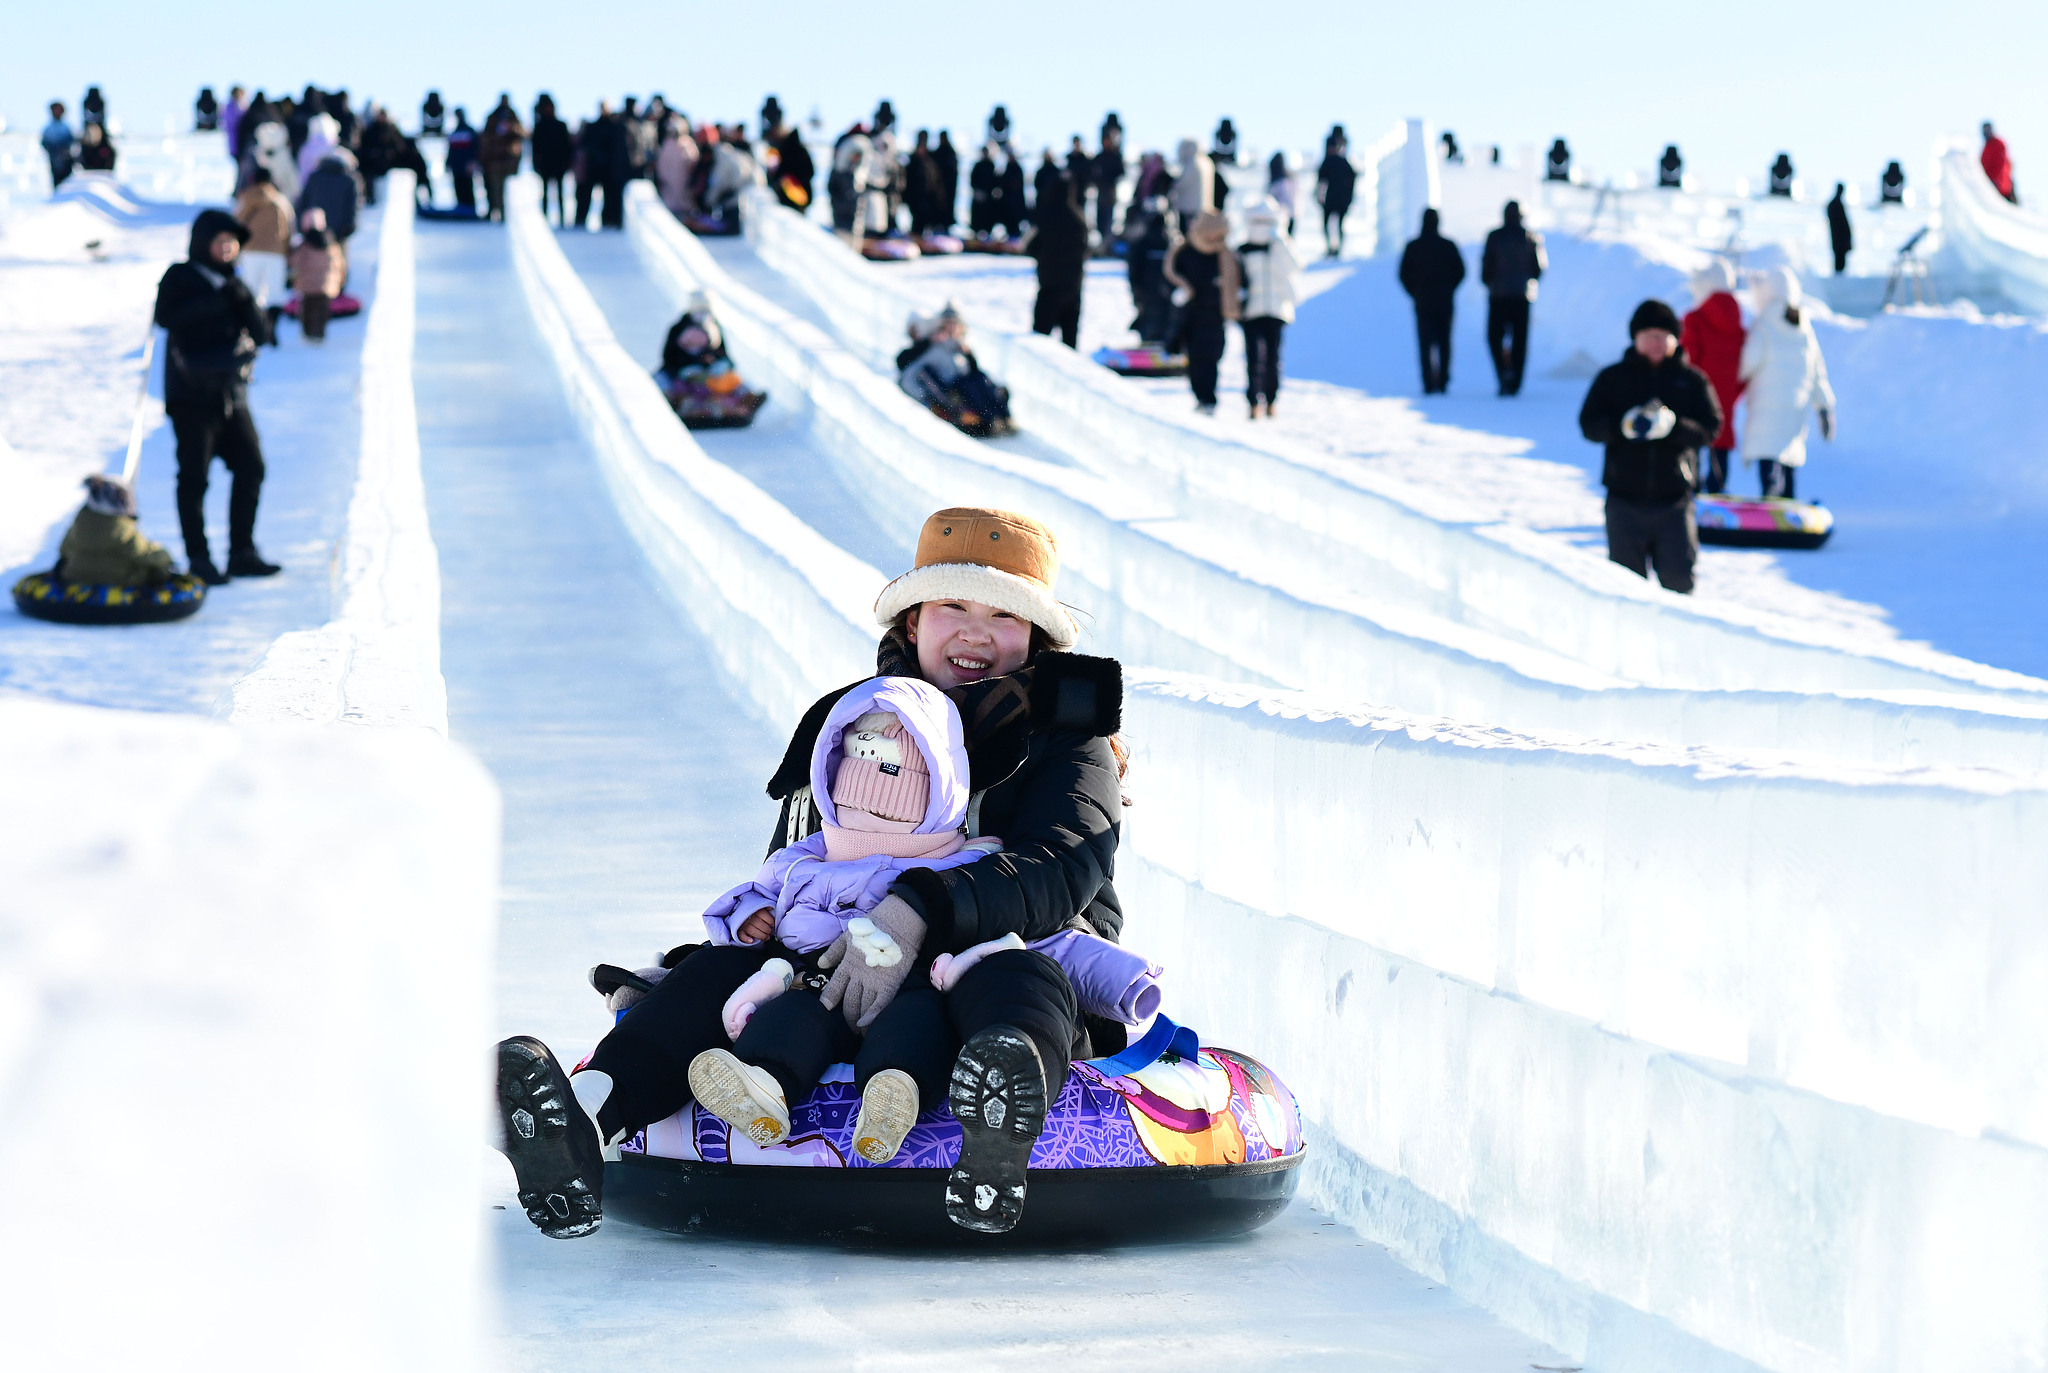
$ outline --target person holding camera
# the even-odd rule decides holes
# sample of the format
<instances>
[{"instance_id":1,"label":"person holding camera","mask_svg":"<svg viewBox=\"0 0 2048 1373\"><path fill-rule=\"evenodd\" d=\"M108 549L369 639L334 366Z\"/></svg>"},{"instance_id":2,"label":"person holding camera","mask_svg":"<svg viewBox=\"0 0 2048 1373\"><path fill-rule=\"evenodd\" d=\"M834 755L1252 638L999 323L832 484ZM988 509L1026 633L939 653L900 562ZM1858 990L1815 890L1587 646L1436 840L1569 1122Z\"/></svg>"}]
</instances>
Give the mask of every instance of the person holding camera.
<instances>
[{"instance_id":1,"label":"person holding camera","mask_svg":"<svg viewBox=\"0 0 2048 1373\"><path fill-rule=\"evenodd\" d=\"M1580 426L1585 439L1606 445L1602 481L1607 491L1605 518L1610 560L1646 577L1652 564L1663 588L1688 595L1693 589L1699 539L1692 500L1698 485L1700 447L1711 443L1721 427L1721 411L1707 377L1686 359L1680 342L1681 322L1671 306L1654 298L1640 303L1628 324L1633 343L1618 362L1598 373L1581 408Z\"/></svg>"}]
</instances>

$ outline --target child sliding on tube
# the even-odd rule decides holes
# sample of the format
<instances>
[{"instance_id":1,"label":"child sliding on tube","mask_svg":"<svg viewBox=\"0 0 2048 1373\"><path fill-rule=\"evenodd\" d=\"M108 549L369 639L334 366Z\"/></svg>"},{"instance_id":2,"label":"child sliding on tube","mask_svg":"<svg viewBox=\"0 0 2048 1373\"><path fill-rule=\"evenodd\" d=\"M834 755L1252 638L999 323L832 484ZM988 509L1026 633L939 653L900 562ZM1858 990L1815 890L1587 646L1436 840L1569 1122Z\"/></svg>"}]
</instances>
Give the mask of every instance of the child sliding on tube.
<instances>
[{"instance_id":1,"label":"child sliding on tube","mask_svg":"<svg viewBox=\"0 0 2048 1373\"><path fill-rule=\"evenodd\" d=\"M847 959L866 976L844 988L814 974L792 991L800 970L785 957L770 958L721 1008L721 1024L734 1046L709 1048L692 1059L688 1082L699 1105L765 1147L781 1143L789 1135L789 1105L807 1097L833 1063L852 1059L862 1103L854 1134L855 1149L872 1163L894 1157L922 1107L918 1086L886 1025L875 1031L895 991L911 973L923 932L886 898L895 880L908 868L948 869L999 850L997 839L966 840L960 830L968 802L968 773L960 718L952 702L934 687L912 678L881 678L842 699L813 751L813 783L823 821L821 833L772 853L758 876L715 901L704 917L714 944L772 942L812 967L829 973Z\"/></svg>"}]
</instances>

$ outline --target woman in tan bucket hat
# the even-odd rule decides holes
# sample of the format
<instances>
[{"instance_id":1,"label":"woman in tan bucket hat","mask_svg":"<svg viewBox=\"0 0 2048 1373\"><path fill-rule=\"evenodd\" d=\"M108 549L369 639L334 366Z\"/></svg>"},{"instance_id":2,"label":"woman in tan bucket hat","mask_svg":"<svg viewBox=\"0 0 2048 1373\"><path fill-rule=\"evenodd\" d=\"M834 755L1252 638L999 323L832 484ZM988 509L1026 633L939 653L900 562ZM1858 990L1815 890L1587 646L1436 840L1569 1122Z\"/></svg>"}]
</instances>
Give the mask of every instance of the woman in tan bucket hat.
<instances>
[{"instance_id":1,"label":"woman in tan bucket hat","mask_svg":"<svg viewBox=\"0 0 2048 1373\"><path fill-rule=\"evenodd\" d=\"M849 958L831 970L821 993L826 1004L887 1005L866 1033L891 1037L891 1061L908 1062L923 1108L946 1098L963 1126L962 1154L945 1187L944 1204L953 1221L973 1231L1009 1231L1022 1215L1028 1156L1073 1059L1120 1051L1124 1026L1083 1016L1064 970L1048 955L1021 947L983 956L944 994L930 980L931 960L1014 934L1029 943L1075 928L1116 941L1124 923L1112 882L1122 803L1116 734L1121 724L1121 667L1112 659L1074 655L1078 626L1055 594L1059 555L1052 531L1024 515L991 509L953 508L931 515L920 534L913 569L889 583L877 599L877 675L917 677L945 691L961 713L969 766L968 837L997 837L1002 851L963 867L906 870L870 917L914 954L884 968ZM601 1144L673 1115L692 1099L686 1068L699 1053L732 1046L722 1027L691 1008L715 1007L773 957L804 961L768 938L751 943L678 948L662 961L672 971L614 1028L584 1067L612 1079L592 1122L560 1065L539 1041L520 1037L501 1045L500 1105L509 1120L527 1095L565 1105L570 1119L559 1147L529 1147L513 1157L528 1215L549 1234L588 1234L600 1216ZM855 683L829 693L806 711L767 790L782 805L770 852L819 832L822 821L810 789L812 752L830 711ZM564 1198L577 1219L567 1226L550 1217L554 1200Z\"/></svg>"}]
</instances>

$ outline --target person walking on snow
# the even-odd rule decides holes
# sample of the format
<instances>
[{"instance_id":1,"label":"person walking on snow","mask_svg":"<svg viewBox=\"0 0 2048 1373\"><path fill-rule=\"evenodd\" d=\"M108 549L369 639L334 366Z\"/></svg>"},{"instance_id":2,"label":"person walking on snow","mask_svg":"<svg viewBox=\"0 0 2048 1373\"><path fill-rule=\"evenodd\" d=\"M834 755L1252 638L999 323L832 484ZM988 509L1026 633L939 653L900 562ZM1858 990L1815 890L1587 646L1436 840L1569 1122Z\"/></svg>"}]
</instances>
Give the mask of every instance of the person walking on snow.
<instances>
[{"instance_id":1,"label":"person walking on snow","mask_svg":"<svg viewBox=\"0 0 2048 1373\"><path fill-rule=\"evenodd\" d=\"M2019 204L2014 177L2013 165L2005 141L1997 136L1990 121L1985 121L1981 126L1983 145L1980 157L1980 165L2000 195L2015 206ZM60 108L53 106L53 112Z\"/></svg>"},{"instance_id":2,"label":"person walking on snow","mask_svg":"<svg viewBox=\"0 0 2048 1373\"><path fill-rule=\"evenodd\" d=\"M65 118L66 108L60 101L49 104L50 120L41 133L40 143L47 157L53 190L62 184L73 172L78 139Z\"/></svg>"},{"instance_id":3,"label":"person walking on snow","mask_svg":"<svg viewBox=\"0 0 2048 1373\"><path fill-rule=\"evenodd\" d=\"M1112 111L1106 117L1099 132L1099 151L1091 160L1091 176L1095 191L1095 223L1101 253L1107 254L1112 240L1120 187L1127 168L1123 150L1123 130L1118 115Z\"/></svg>"},{"instance_id":4,"label":"person walking on snow","mask_svg":"<svg viewBox=\"0 0 2048 1373\"><path fill-rule=\"evenodd\" d=\"M1756 287L1757 315L1742 349L1739 374L1748 403L1743 435L1743 463L1758 466L1761 496L1795 498L1795 473L1806 460L1807 413L1816 412L1823 440L1833 441L1835 399L1816 335L1803 310L1800 285L1789 268L1779 267L1766 273Z\"/></svg>"},{"instance_id":5,"label":"person walking on snow","mask_svg":"<svg viewBox=\"0 0 2048 1373\"><path fill-rule=\"evenodd\" d=\"M508 94L502 93L500 100L486 117L478 142L479 156L485 180L487 216L496 222L504 220L504 189L506 181L517 173L525 152L528 131L511 106Z\"/></svg>"},{"instance_id":6,"label":"person walking on snow","mask_svg":"<svg viewBox=\"0 0 2048 1373\"><path fill-rule=\"evenodd\" d=\"M235 217L248 228L250 236L239 257L241 272L259 306L266 310L273 334L286 292L286 258L291 246L294 211L291 204L276 188L267 169L256 168L251 182L235 201Z\"/></svg>"},{"instance_id":7,"label":"person walking on snow","mask_svg":"<svg viewBox=\"0 0 2048 1373\"><path fill-rule=\"evenodd\" d=\"M346 277L347 264L341 245L330 236L324 211L315 206L304 211L301 217L301 240L291 253L291 267L299 298L302 335L308 342L323 343L333 299L340 294Z\"/></svg>"},{"instance_id":8,"label":"person walking on snow","mask_svg":"<svg viewBox=\"0 0 2048 1373\"><path fill-rule=\"evenodd\" d=\"M1487 334L1501 396L1515 396L1520 390L1526 358L1531 305L1537 297L1538 283L1547 266L1543 239L1523 226L1518 202L1508 201L1504 207L1502 225L1489 234L1484 246L1480 275L1489 292Z\"/></svg>"},{"instance_id":9,"label":"person walking on snow","mask_svg":"<svg viewBox=\"0 0 2048 1373\"><path fill-rule=\"evenodd\" d=\"M1173 303L1181 308L1179 349L1189 357L1188 375L1199 413L1209 416L1215 412L1218 367L1225 348L1225 321L1240 319L1242 288L1238 259L1227 247L1228 223L1222 214L1208 209L1193 220L1184 242L1167 258L1165 274L1174 287Z\"/></svg>"},{"instance_id":10,"label":"person walking on snow","mask_svg":"<svg viewBox=\"0 0 2048 1373\"><path fill-rule=\"evenodd\" d=\"M551 196L554 206L555 222L558 227L566 226L567 219L563 182L574 166L574 138L565 121L560 118L551 94L543 93L538 96L534 109L531 156L533 169L542 182L542 211L545 218Z\"/></svg>"},{"instance_id":11,"label":"person walking on snow","mask_svg":"<svg viewBox=\"0 0 2048 1373\"><path fill-rule=\"evenodd\" d=\"M1619 362L1601 371L1593 382L1579 415L1584 438L1605 445L1602 480L1607 492L1605 518L1610 560L1644 577L1652 565L1663 588L1688 595L1693 589L1698 538L1693 499L1697 483L1697 453L1720 429L1722 417L1707 377L1686 360L1680 340L1681 323L1670 306L1653 298L1639 305L1628 323L1632 343Z\"/></svg>"},{"instance_id":12,"label":"person walking on snow","mask_svg":"<svg viewBox=\"0 0 2048 1373\"><path fill-rule=\"evenodd\" d=\"M203 210L193 222L187 261L170 266L159 283L153 318L168 333L163 400L176 436L178 510L190 574L212 585L224 584L232 576L270 576L282 569L262 559L252 537L264 470L260 441L248 407L247 387L259 344L272 339L268 320L233 268L250 231L223 210ZM218 455L234 479L229 505L230 552L225 572L217 569L209 554L203 506L212 460Z\"/></svg>"},{"instance_id":13,"label":"person walking on snow","mask_svg":"<svg viewBox=\"0 0 2048 1373\"><path fill-rule=\"evenodd\" d=\"M1245 211L1247 239L1238 252L1244 295L1241 327L1244 339L1248 382L1247 397L1252 418L1258 417L1263 402L1265 416L1271 419L1281 380L1282 345L1285 328L1294 319L1301 266L1280 226L1281 209L1263 198L1252 203Z\"/></svg>"},{"instance_id":14,"label":"person walking on snow","mask_svg":"<svg viewBox=\"0 0 2048 1373\"><path fill-rule=\"evenodd\" d=\"M1399 269L1399 282L1414 301L1424 394L1441 394L1447 389L1450 374L1455 291L1465 278L1467 268L1456 244L1440 234L1439 212L1433 208L1424 210L1420 235L1406 245Z\"/></svg>"},{"instance_id":15,"label":"person walking on snow","mask_svg":"<svg viewBox=\"0 0 2048 1373\"><path fill-rule=\"evenodd\" d=\"M1269 185L1266 194L1282 215L1284 232L1290 240L1295 233L1297 206L1297 181L1284 153L1275 152L1269 160L1268 167Z\"/></svg>"},{"instance_id":16,"label":"person walking on snow","mask_svg":"<svg viewBox=\"0 0 2048 1373\"><path fill-rule=\"evenodd\" d=\"M1049 180L1041 181L1039 200L1026 250L1037 262L1038 292L1033 311L1033 333L1050 335L1057 332L1068 348L1076 348L1089 248L1088 226L1077 201L1078 185L1072 178L1055 173Z\"/></svg>"},{"instance_id":17,"label":"person walking on snow","mask_svg":"<svg viewBox=\"0 0 2048 1373\"><path fill-rule=\"evenodd\" d=\"M1348 159L1348 141L1341 125L1336 125L1326 140L1325 155L1318 169L1316 197L1322 208L1323 226L1328 257L1335 258L1341 255L1344 244L1343 222L1351 207L1355 193L1356 171Z\"/></svg>"},{"instance_id":18,"label":"person walking on snow","mask_svg":"<svg viewBox=\"0 0 2048 1373\"><path fill-rule=\"evenodd\" d=\"M1701 488L1712 495L1725 491L1729 454L1735 446L1735 404L1741 393L1740 364L1745 338L1741 309L1733 293L1736 284L1734 271L1726 260L1716 259L1695 278L1695 290L1701 302L1685 315L1680 337L1684 357L1708 377L1723 419L1710 447L1708 463L1701 473Z\"/></svg>"},{"instance_id":19,"label":"person walking on snow","mask_svg":"<svg viewBox=\"0 0 2048 1373\"><path fill-rule=\"evenodd\" d=\"M1177 218L1177 226L1184 235L1191 231L1191 227L1200 216L1215 211L1214 187L1216 175L1213 159L1201 153L1195 139L1182 139L1178 147L1179 167L1170 194L1170 201Z\"/></svg>"},{"instance_id":20,"label":"person walking on snow","mask_svg":"<svg viewBox=\"0 0 2048 1373\"><path fill-rule=\"evenodd\" d=\"M1848 255L1853 247L1853 236L1845 202L1845 184L1838 182L1826 209L1830 232L1830 238L1834 261L1834 273L1839 276L1845 272Z\"/></svg>"}]
</instances>

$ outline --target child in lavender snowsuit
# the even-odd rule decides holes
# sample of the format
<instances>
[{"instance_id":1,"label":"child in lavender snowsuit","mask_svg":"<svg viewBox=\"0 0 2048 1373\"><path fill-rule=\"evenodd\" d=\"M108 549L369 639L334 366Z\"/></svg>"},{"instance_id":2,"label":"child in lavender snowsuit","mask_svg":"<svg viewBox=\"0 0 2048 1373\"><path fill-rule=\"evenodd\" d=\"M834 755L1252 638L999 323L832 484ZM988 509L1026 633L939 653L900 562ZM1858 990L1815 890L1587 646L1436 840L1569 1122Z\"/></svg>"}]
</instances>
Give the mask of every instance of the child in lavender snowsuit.
<instances>
[{"instance_id":1,"label":"child in lavender snowsuit","mask_svg":"<svg viewBox=\"0 0 2048 1373\"><path fill-rule=\"evenodd\" d=\"M728 999L721 1015L734 1047L706 1049L689 1065L690 1086L698 1104L765 1146L781 1142L789 1131L788 1105L810 1094L831 1064L852 1056L864 1096L854 1144L872 1162L892 1158L919 1113L919 1093L912 1076L888 1060L886 1035L863 1041L858 1035L886 1014L886 1000L911 972L923 930L900 927L886 898L897 877L912 866L941 870L969 863L1001 848L997 839L966 840L962 832L969 795L965 739L957 708L940 691L919 679L878 678L847 693L831 710L813 751L811 773L823 826L820 833L772 853L756 878L722 895L704 914L713 944L754 943L766 939L828 971L845 958L862 959L869 969L897 969L874 1004L835 1005L814 986L790 990L799 970L788 959L772 958Z\"/></svg>"}]
</instances>

